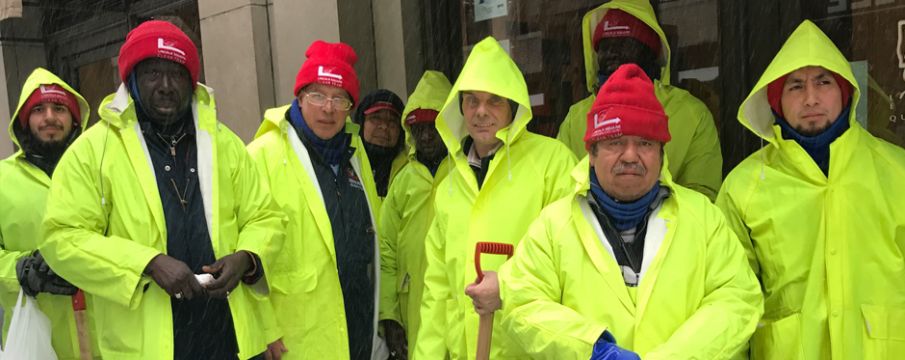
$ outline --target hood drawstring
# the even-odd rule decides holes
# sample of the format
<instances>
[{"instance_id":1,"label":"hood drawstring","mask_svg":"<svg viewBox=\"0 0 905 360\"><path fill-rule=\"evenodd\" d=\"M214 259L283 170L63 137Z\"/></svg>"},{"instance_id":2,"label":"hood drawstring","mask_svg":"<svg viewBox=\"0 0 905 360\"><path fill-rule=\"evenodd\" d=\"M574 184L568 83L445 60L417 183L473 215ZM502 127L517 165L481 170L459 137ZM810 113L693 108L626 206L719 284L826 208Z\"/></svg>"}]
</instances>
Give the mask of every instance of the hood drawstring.
<instances>
[{"instance_id":1,"label":"hood drawstring","mask_svg":"<svg viewBox=\"0 0 905 360\"><path fill-rule=\"evenodd\" d=\"M765 180L765 167L766 159L765 152L760 150L761 158L760 180ZM759 136L760 140L760 149L762 150L764 147L764 138Z\"/></svg>"},{"instance_id":2,"label":"hood drawstring","mask_svg":"<svg viewBox=\"0 0 905 360\"><path fill-rule=\"evenodd\" d=\"M288 124L288 121L281 121L279 126L283 137L287 144L290 144L291 149L291 142L290 135L288 132L288 126L291 126L291 124ZM285 152L283 159L283 165L288 167L289 152Z\"/></svg>"}]
</instances>

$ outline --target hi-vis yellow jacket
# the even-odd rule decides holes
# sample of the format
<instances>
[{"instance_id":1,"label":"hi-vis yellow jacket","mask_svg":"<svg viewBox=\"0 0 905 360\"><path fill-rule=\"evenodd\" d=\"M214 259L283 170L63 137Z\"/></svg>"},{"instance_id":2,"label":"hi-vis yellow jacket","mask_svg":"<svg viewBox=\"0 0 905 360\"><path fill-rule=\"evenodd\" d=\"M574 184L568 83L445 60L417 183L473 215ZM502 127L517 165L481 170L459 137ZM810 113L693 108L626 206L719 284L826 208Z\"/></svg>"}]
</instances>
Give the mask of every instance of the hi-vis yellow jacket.
<instances>
[{"instance_id":1,"label":"hi-vis yellow jacket","mask_svg":"<svg viewBox=\"0 0 905 360\"><path fill-rule=\"evenodd\" d=\"M11 317L20 288L16 273L17 260L33 252L44 235L41 225L45 210L46 198L52 181L44 172L27 161L14 131L20 110L35 89L44 84L57 84L73 94L78 101L81 114L81 126L83 131L87 128L90 112L88 102L77 92L55 75L42 68L37 68L26 80L22 90L17 108L10 121L9 136L20 150L0 162L0 304L4 309L3 336L7 337ZM42 293L37 296L38 304L44 314L50 319L52 327L52 344L59 359L79 359L79 349L73 311L70 297ZM96 346L91 353L98 355Z\"/></svg>"},{"instance_id":2,"label":"hi-vis yellow jacket","mask_svg":"<svg viewBox=\"0 0 905 360\"><path fill-rule=\"evenodd\" d=\"M285 116L290 105L267 110L253 142L247 146L264 179L262 185L270 189L276 202L289 218L284 245L274 261L271 298L280 328L284 335L282 339L288 350L283 359L348 359L350 354L343 296L337 268L332 228L308 151ZM379 203L371 169L359 132L358 126L347 119L345 130L352 138L351 147L356 149L350 161L364 187L373 222L377 223ZM374 353L386 348L376 331L379 282L375 280ZM377 238L375 234L375 266L379 266Z\"/></svg>"},{"instance_id":3,"label":"hi-vis yellow jacket","mask_svg":"<svg viewBox=\"0 0 905 360\"><path fill-rule=\"evenodd\" d=\"M56 272L92 296L89 310L93 312L101 356L106 359L172 359L174 350L171 297L143 272L152 258L166 251L167 234L163 210L153 169L128 90L122 85L117 92L107 97L100 106L101 120L77 139L64 155L54 173L43 224L46 238L39 246L47 261ZM197 83L192 104L197 141L198 173L207 222L215 258L220 258L240 250L247 250L260 256L266 276L253 286L242 283L230 293L229 303L239 349L239 358L249 358L263 352L268 344L278 338L276 323L268 296L268 282L273 274L271 262L282 244L285 218L273 202L241 140L217 120L215 102L210 89Z\"/></svg>"},{"instance_id":4,"label":"hi-vis yellow jacket","mask_svg":"<svg viewBox=\"0 0 905 360\"><path fill-rule=\"evenodd\" d=\"M401 117L402 124L408 145L408 162L400 171L382 204L379 227L381 266L381 285L380 320L393 319L405 327L410 355L414 351L420 320L419 314L424 286L424 248L426 235L433 218L433 196L435 187L449 172L450 161L448 157L441 162L435 177L426 166L416 159L415 141L405 120L410 112L417 109L431 109L440 112L452 86L443 73L429 70L425 72L409 99Z\"/></svg>"},{"instance_id":5,"label":"hi-vis yellow jacket","mask_svg":"<svg viewBox=\"0 0 905 360\"><path fill-rule=\"evenodd\" d=\"M677 183L702 193L713 200L720 187L722 172L722 156L717 131L711 114L706 106L698 99L686 91L670 85L670 48L666 37L659 24L648 0L615 0L606 3L588 12L582 20L582 28L587 87L591 95L572 105L565 119L561 124L557 138L568 146L578 158L584 157L587 153L583 139L586 129L586 119L596 95L595 87L598 69L597 56L592 43L592 36L597 25L609 9L619 9L634 16L645 23L659 35L662 43L660 61L662 65L660 79L655 80L655 93L669 118L669 129L672 139L665 146L665 153L671 162L669 170Z\"/></svg>"},{"instance_id":6,"label":"hi-vis yellow jacket","mask_svg":"<svg viewBox=\"0 0 905 360\"><path fill-rule=\"evenodd\" d=\"M421 312L421 322L415 352L415 359L441 359L447 354L453 359L470 359L475 357L479 318L469 297L464 294L465 287L476 280L474 256L476 242L485 241L517 244L544 206L568 194L572 186L568 173L575 163L574 156L558 141L528 132L526 126L532 117L526 84L518 67L493 38L487 38L475 45L437 120L436 126L448 149L452 162L449 175L437 186L435 198L435 217L428 234L425 253L427 264ZM483 185L479 190L474 172L469 165L461 144L467 134L465 121L459 107L459 96L461 91L486 91L512 100L519 104L513 123L498 131L496 137L504 142L491 161ZM501 329L497 316L490 357L494 359L509 359L524 358L524 354ZM482 264L484 270L496 271L504 260L504 256L486 256Z\"/></svg>"},{"instance_id":7,"label":"hi-vis yellow jacket","mask_svg":"<svg viewBox=\"0 0 905 360\"><path fill-rule=\"evenodd\" d=\"M625 285L621 269L593 211L588 205L589 183L589 162L586 156L572 173L577 185L573 194L547 207L532 225L513 257L501 270L504 327L519 346L536 359L589 359L595 342L606 329L615 337L619 346L637 353L644 359L716 359L745 358L748 340L761 316L763 300L757 281L747 264L743 249L727 225L721 211L701 194L673 183L664 161L660 182L672 192L648 219L639 287L630 289Z\"/></svg>"},{"instance_id":8,"label":"hi-vis yellow jacket","mask_svg":"<svg viewBox=\"0 0 905 360\"><path fill-rule=\"evenodd\" d=\"M847 61L831 41L811 21L805 21L792 33L738 111L738 119L747 128L766 141L767 145L743 161L728 175L717 200L746 250L751 265L761 281L765 297L765 314L751 341L753 359L901 359L905 354L905 203L905 151L867 133L859 124L853 110L848 120L851 127L830 145L828 177L796 141L783 139L767 99L767 84L804 66L821 66L845 78L855 88L850 108L855 108L862 95Z\"/></svg>"}]
</instances>

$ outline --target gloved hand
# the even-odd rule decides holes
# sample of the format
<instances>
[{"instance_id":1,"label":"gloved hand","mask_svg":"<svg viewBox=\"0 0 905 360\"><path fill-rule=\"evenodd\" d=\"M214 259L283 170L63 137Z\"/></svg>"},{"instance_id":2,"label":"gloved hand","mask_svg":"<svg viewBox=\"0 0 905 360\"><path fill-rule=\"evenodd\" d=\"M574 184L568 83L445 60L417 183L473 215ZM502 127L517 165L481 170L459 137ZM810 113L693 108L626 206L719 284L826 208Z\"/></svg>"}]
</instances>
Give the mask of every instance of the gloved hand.
<instances>
[{"instance_id":1,"label":"gloved hand","mask_svg":"<svg viewBox=\"0 0 905 360\"><path fill-rule=\"evenodd\" d=\"M17 278L24 293L29 296L34 297L41 292L59 295L74 295L78 290L75 286L53 272L40 253L36 250L32 255L21 258L17 261L16 268Z\"/></svg>"},{"instance_id":2,"label":"gloved hand","mask_svg":"<svg viewBox=\"0 0 905 360\"><path fill-rule=\"evenodd\" d=\"M399 323L393 320L382 320L379 322L383 325L385 338L387 345L390 351L390 360L407 360L408 346L405 331Z\"/></svg>"},{"instance_id":3,"label":"gloved hand","mask_svg":"<svg viewBox=\"0 0 905 360\"><path fill-rule=\"evenodd\" d=\"M594 346L591 358L591 360L640 360L640 356L638 354L631 351L620 348L616 344L615 338L606 330L597 341Z\"/></svg>"}]
</instances>

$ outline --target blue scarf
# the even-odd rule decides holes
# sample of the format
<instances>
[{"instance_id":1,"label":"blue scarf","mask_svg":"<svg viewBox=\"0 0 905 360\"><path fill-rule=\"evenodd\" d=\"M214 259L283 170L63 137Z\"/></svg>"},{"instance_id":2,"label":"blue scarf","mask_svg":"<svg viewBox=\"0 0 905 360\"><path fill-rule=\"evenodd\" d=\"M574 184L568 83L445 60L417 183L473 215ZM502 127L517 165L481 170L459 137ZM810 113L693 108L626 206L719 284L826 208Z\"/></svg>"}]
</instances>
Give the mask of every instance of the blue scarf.
<instances>
[{"instance_id":1,"label":"blue scarf","mask_svg":"<svg viewBox=\"0 0 905 360\"><path fill-rule=\"evenodd\" d=\"M605 213L612 220L615 227L620 232L635 228L642 222L649 211L651 203L656 199L659 192L660 186L659 179L649 192L635 201L631 202L620 202L607 195L600 185L597 178L593 166L590 170L591 191L595 199Z\"/></svg>"},{"instance_id":2,"label":"blue scarf","mask_svg":"<svg viewBox=\"0 0 905 360\"><path fill-rule=\"evenodd\" d=\"M301 129L301 135L312 144L317 152L328 165L335 166L339 165L349 145L349 140L343 128L332 138L324 140L318 137L308 126L304 119L297 99L294 99L290 107L289 116L290 122L297 131Z\"/></svg>"},{"instance_id":3,"label":"blue scarf","mask_svg":"<svg viewBox=\"0 0 905 360\"><path fill-rule=\"evenodd\" d=\"M135 75L135 71L132 71L129 76L128 81L128 88L134 104L135 108L136 115L143 114L143 109L141 101L140 94L137 83L137 76Z\"/></svg>"},{"instance_id":4,"label":"blue scarf","mask_svg":"<svg viewBox=\"0 0 905 360\"><path fill-rule=\"evenodd\" d=\"M830 156L830 144L851 127L848 118L850 114L850 105L842 111L833 124L832 124L820 134L813 136L806 136L799 133L782 117L776 116L776 123L781 127L782 138L796 141L814 161L825 175L828 175L828 171Z\"/></svg>"}]
</instances>

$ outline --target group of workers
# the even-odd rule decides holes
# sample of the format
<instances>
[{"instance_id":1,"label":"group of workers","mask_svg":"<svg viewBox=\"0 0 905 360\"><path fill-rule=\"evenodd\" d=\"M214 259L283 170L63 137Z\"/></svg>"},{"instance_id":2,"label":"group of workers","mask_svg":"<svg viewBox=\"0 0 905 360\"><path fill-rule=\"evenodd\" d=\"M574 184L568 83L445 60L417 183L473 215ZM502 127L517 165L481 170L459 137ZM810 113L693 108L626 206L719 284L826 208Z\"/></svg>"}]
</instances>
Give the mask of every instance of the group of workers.
<instances>
[{"instance_id":1,"label":"group of workers","mask_svg":"<svg viewBox=\"0 0 905 360\"><path fill-rule=\"evenodd\" d=\"M905 150L871 136L855 118L861 91L847 60L819 28L806 19L790 36L740 107L737 121L764 140L763 147L733 169L723 182L720 146L712 116L700 99L670 84L670 47L648 0L612 0L588 12L581 23L588 96L571 107L555 140L526 130L533 114L523 73L493 37L475 44L453 85L442 73L427 70L406 103L387 89L360 96L355 51L347 44L313 41L297 74L292 103L266 111L252 142L246 144L219 121L213 90L198 82L200 64L196 46L176 25L162 21L146 21L128 33L117 60L122 85L99 105L100 120L89 128L89 103L56 75L39 68L26 80L8 130L19 151L0 163L0 298L7 328L20 291L34 299L52 323L52 348L60 359L301 359L685 359L895 359L905 352ZM70 299L79 291L86 297L89 333L79 334ZM479 319L494 313L489 354L479 355ZM474 255L480 241L514 246L514 256Z\"/></svg>"}]
</instances>

